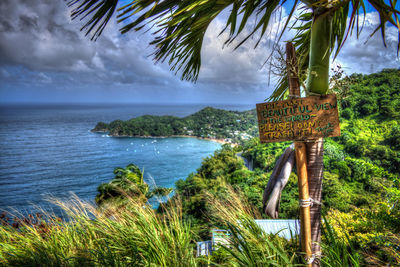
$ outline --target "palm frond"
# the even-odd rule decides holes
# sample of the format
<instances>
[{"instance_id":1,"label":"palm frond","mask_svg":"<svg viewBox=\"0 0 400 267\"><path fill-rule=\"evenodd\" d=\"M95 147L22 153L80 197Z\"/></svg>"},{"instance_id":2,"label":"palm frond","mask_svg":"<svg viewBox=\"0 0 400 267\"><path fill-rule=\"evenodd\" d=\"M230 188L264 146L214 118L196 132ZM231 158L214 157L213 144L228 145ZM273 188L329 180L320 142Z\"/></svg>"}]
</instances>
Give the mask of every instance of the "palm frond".
<instances>
[{"instance_id":1,"label":"palm frond","mask_svg":"<svg viewBox=\"0 0 400 267\"><path fill-rule=\"evenodd\" d=\"M211 22L227 7L231 4L231 1L217 1L213 0L197 1L176 1L172 0L160 1L134 1L120 9L119 22L127 21L134 15L140 15L131 22L130 22L121 29L121 33L125 33L133 30L137 31L142 29L146 26L156 28L153 33L154 39L149 43L155 47L155 51L153 55L156 62L168 60L172 70L176 73L182 70L182 79L194 81L198 78L201 62L201 49L204 36L207 29Z\"/></svg>"},{"instance_id":2,"label":"palm frond","mask_svg":"<svg viewBox=\"0 0 400 267\"><path fill-rule=\"evenodd\" d=\"M332 28L330 53L335 50L334 58L336 58L347 39L355 32L357 39L363 29L366 12L366 5L363 0L349 0L347 1L339 1L333 6L320 15L328 15L332 17ZM296 36L291 40L295 45L297 52L300 82L303 83L306 77L302 75L308 67L308 57L313 13L305 13L300 16L298 20L303 22L301 26L290 28L297 31ZM370 36L374 35L377 31L381 30L382 39L385 45L386 30L385 30L388 23L396 27L399 33L399 40L397 48L398 54L400 49L400 24L398 16L400 12L396 7L397 0L390 0L388 5L382 0L368 0L369 4L374 7L380 17L380 22L376 29L372 32ZM282 74L279 78L275 90L267 100L272 101L281 100L285 97L288 87L287 75ZM317 1L309 4L309 6L319 5L321 3ZM360 22L360 16L362 19Z\"/></svg>"},{"instance_id":3,"label":"palm frond","mask_svg":"<svg viewBox=\"0 0 400 267\"><path fill-rule=\"evenodd\" d=\"M199 0L195 1L189 0L178 1L174 0L137 0L129 3L119 9L118 22L128 23L121 28L121 33L126 33L132 30L138 31L144 28L152 29L154 37L150 44L155 47L154 58L155 62L168 60L172 71L178 72L182 70L182 79L196 81L199 73L201 62L201 48L205 33L211 22L226 8L231 7L224 31L229 29L229 36L225 43L229 45L239 38L243 38L235 44L235 49L241 46L250 38L257 34L259 39L254 46L258 46L265 35L273 12L287 0L266 0L262 1L256 0ZM103 1L97 0L71 0L68 5L76 7L71 14L73 18L84 18L88 15L92 16L82 29L93 34L92 38L96 39L101 33L112 15L118 2L117 0L107 0ZM299 0L296 0L289 15L292 16ZM254 26L249 29L251 22ZM282 31L287 27L286 23Z\"/></svg>"},{"instance_id":4,"label":"palm frond","mask_svg":"<svg viewBox=\"0 0 400 267\"><path fill-rule=\"evenodd\" d=\"M352 35L354 29L356 29L356 37L358 38L363 28L366 12L366 4L368 4L372 6L379 15L380 19L378 25L370 35L371 37L380 30L383 43L386 47L386 30L387 24L394 26L399 31L399 39L397 47L397 51L399 54L400 44L400 25L398 17L400 14L400 9L396 8L397 0L389 0L389 5L383 0L368 0L367 3L362 0L349 0L347 4L343 6L338 6L335 11L336 22L334 22L334 29L339 27L340 33L336 36L346 36L337 39L337 49L335 54L335 58L349 35ZM349 3L351 3L351 13L349 14ZM360 19L361 13L363 17L361 24ZM346 30L346 24L348 25ZM349 18L347 19L348 14Z\"/></svg>"},{"instance_id":5,"label":"palm frond","mask_svg":"<svg viewBox=\"0 0 400 267\"><path fill-rule=\"evenodd\" d=\"M246 1L218 0L188 1L190 0L179 1L167 0L165 1L135 1L127 5L121 9L120 22L124 21L130 18L135 14L140 14L139 17L122 28L120 32L125 33L131 30L141 30L144 26L149 24L156 29L153 40L150 44L156 47L153 57L155 61L164 61L168 59L168 62L171 66L171 70L177 72L182 71L182 79L192 81L196 81L199 73L201 62L201 49L204 36L207 29L212 21L226 8L231 7L230 13L225 26L222 32L228 31L229 35L225 43L227 45L231 44L240 37L244 35L244 38L239 41L235 45L235 49L241 46L250 38L258 33L258 40L255 46L258 46L263 37L266 33L272 15L279 5L283 4L287 0L270 0L264 1L250 0ZM255 13L256 15L254 27L247 33L249 21ZM296 8L294 4L292 11Z\"/></svg>"},{"instance_id":6,"label":"palm frond","mask_svg":"<svg viewBox=\"0 0 400 267\"><path fill-rule=\"evenodd\" d=\"M92 34L91 40L96 40L102 33L107 24L112 17L116 9L119 0L66 0L68 6L73 8L71 14L71 18L74 19L80 18L82 20L89 16L91 16L81 29L81 31L85 30L87 35Z\"/></svg>"},{"instance_id":7,"label":"palm frond","mask_svg":"<svg viewBox=\"0 0 400 267\"><path fill-rule=\"evenodd\" d=\"M359 20L358 22L359 14L359 8L357 7L358 3L355 3L352 8L353 8L352 12L350 16L350 23L347 28L347 21L349 9L349 2L348 2L342 6L334 12L332 20L332 29L331 44L332 46L336 45L336 50L334 58L336 58L348 37L349 33L351 32L354 27L355 23L357 27L357 38L362 28L359 28ZM366 15L364 11L364 16Z\"/></svg>"},{"instance_id":8,"label":"palm frond","mask_svg":"<svg viewBox=\"0 0 400 267\"><path fill-rule=\"evenodd\" d=\"M172 0L133 0L124 6L118 9L118 23L126 23L121 29L121 33L126 33L133 30L138 31L144 29L151 30L154 37L150 44L156 47L153 55L155 62L168 60L172 70L176 73L181 72L181 78L185 80L196 81L199 74L201 63L201 47L207 29L213 20L224 10L230 7L229 15L224 28L221 33L227 31L229 35L225 43L226 45L233 44L237 39L243 38L235 43L235 50L256 34L258 37L255 48L267 33L267 29L274 11L287 0L184 0L180 1ZM337 56L349 36L355 31L358 38L363 28L366 11L366 1L362 0L349 0L330 2L318 0L295 0L277 41L281 38L283 33L287 28L300 1L313 10L313 14L307 9L296 21L302 21L302 25L290 28L298 32L292 41L295 45L299 62L299 73L304 73L308 66L311 28L313 24L312 19L318 16L332 16L332 29L330 54L336 46L335 56ZM70 16L74 19L79 18L83 20L88 18L81 30L85 30L87 35L91 33L91 39L96 40L101 34L116 10L119 0L65 0L73 9ZM398 17L400 13L397 7L397 0L389 0L389 4L383 0L367 0L370 5L377 11L380 17L379 25L371 34L371 36L380 30L384 44L387 24L391 24L399 30L398 53L400 48L400 23ZM281 77L274 92L269 99L274 100L282 99L287 91L287 78ZM301 74L300 81L304 82L306 76ZM360 24L361 15L365 16ZM254 23L253 27L248 26Z\"/></svg>"}]
</instances>

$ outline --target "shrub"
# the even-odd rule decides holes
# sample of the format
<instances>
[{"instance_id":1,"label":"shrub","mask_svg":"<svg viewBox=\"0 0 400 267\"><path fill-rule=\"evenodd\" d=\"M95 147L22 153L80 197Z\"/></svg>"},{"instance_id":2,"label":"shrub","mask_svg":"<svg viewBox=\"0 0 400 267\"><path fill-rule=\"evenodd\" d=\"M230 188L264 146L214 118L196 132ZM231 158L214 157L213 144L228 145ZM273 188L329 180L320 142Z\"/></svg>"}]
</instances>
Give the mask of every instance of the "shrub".
<instances>
[{"instance_id":1,"label":"shrub","mask_svg":"<svg viewBox=\"0 0 400 267\"><path fill-rule=\"evenodd\" d=\"M349 120L353 119L354 115L354 113L352 109L350 108L344 108L346 109L342 110L341 115L340 113L341 117L342 117Z\"/></svg>"},{"instance_id":2,"label":"shrub","mask_svg":"<svg viewBox=\"0 0 400 267\"><path fill-rule=\"evenodd\" d=\"M335 173L339 175L340 179L343 179L349 181L351 180L352 172L351 168L349 167L345 161L331 161L330 164L330 168L331 172Z\"/></svg>"}]
</instances>

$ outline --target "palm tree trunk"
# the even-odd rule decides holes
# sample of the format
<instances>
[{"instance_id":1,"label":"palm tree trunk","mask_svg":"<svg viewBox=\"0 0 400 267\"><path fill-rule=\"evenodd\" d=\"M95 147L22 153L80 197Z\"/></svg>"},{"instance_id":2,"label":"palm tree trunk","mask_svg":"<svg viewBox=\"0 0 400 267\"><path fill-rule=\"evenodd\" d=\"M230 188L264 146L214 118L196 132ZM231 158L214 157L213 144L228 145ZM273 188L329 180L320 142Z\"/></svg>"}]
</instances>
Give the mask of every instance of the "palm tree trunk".
<instances>
[{"instance_id":1,"label":"palm tree trunk","mask_svg":"<svg viewBox=\"0 0 400 267\"><path fill-rule=\"evenodd\" d=\"M311 43L310 47L308 76L307 85L307 89L309 93L320 94L326 94L329 86L329 64L331 33L331 19L329 15L318 16L315 9L311 35ZM323 142L322 138L317 140L310 140L307 144L307 158L308 162L307 167L309 183L309 193L311 198L321 203L322 193L323 167ZM314 255L319 255L321 252L320 244L321 240L321 206L315 204L310 208L311 226L312 250ZM314 261L312 266L319 266L319 261Z\"/></svg>"},{"instance_id":2,"label":"palm tree trunk","mask_svg":"<svg viewBox=\"0 0 400 267\"><path fill-rule=\"evenodd\" d=\"M321 202L322 194L323 167L323 142L322 138L314 141L306 142L307 160L307 167L309 190L309 194L312 199ZM321 238L321 206L314 204L310 209L311 228L311 232L312 248L313 254L319 254L321 250L320 246Z\"/></svg>"}]
</instances>

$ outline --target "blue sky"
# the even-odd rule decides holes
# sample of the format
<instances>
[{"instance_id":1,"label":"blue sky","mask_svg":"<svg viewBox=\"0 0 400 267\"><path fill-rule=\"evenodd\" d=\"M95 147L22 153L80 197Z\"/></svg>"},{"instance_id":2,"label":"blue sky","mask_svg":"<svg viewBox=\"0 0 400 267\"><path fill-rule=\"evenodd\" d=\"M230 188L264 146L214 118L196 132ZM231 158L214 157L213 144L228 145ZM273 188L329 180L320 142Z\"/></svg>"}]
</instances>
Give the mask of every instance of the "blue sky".
<instances>
[{"instance_id":1,"label":"blue sky","mask_svg":"<svg viewBox=\"0 0 400 267\"><path fill-rule=\"evenodd\" d=\"M274 77L269 76L269 68L263 64L271 50L270 43L274 36L267 37L257 49L253 49L256 40L251 40L234 52L232 47L222 48L226 35L217 36L223 26L224 13L214 21L207 32L202 51L202 66L198 82L194 84L182 81L170 71L167 64L154 64L150 56L153 49L147 45L151 37L145 33L131 33L121 36L118 31L119 26L114 22L110 23L97 42L92 42L79 30L83 23L70 20L68 8L63 0L1 0L0 5L0 103L182 103L243 103L248 104L261 102L268 97L274 87ZM367 73L379 71L383 68L398 68L400 64L396 51L398 37L394 26L387 29L387 48L383 47L382 41L379 33L370 39L368 37L375 27L379 17L368 7L364 31L358 41L354 36L350 37L334 64L339 64L349 73ZM275 33L279 23L275 22L271 27L271 32ZM282 40L288 39L291 33L287 33ZM288 11L282 9L283 18Z\"/></svg>"}]
</instances>

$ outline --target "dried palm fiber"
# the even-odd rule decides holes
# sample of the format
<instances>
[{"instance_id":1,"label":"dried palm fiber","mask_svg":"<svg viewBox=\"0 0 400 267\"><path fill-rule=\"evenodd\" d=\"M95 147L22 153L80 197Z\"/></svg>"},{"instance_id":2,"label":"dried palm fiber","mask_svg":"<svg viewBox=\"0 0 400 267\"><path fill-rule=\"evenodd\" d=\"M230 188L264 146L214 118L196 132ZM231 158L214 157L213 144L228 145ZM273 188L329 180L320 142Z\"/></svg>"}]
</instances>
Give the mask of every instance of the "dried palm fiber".
<instances>
[{"instance_id":1,"label":"dried palm fiber","mask_svg":"<svg viewBox=\"0 0 400 267\"><path fill-rule=\"evenodd\" d=\"M275 219L278 218L281 194L288 181L291 172L294 164L294 146L293 144L287 148L277 161L266 187L264 191L263 200L263 209L266 214Z\"/></svg>"}]
</instances>

